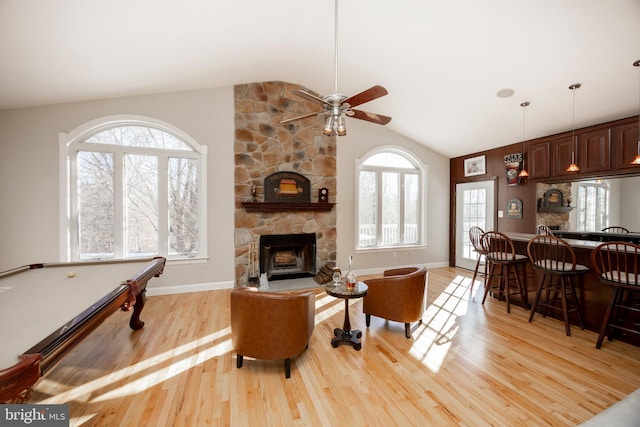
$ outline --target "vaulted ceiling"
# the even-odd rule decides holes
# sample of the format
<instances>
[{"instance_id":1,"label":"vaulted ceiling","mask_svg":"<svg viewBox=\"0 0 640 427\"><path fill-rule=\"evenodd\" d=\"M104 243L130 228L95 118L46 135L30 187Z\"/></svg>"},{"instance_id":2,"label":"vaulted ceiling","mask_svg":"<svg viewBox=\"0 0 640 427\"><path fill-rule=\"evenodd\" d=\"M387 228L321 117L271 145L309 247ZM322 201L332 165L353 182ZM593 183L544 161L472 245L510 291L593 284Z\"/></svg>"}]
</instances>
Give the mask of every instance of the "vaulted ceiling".
<instances>
[{"instance_id":1,"label":"vaulted ceiling","mask_svg":"<svg viewBox=\"0 0 640 427\"><path fill-rule=\"evenodd\" d=\"M338 92L349 96L376 84L384 86L390 94L359 108L394 117L388 127L451 158L523 140L523 101L532 102L526 110L524 133L526 140L572 129L575 110L575 126L580 127L637 114L640 107L640 68L631 65L640 58L640 0L450 0L339 0L338 41ZM229 86L234 84L277 80L300 84L322 95L334 92L334 0L183 0L0 0L0 110L106 98ZM503 99L496 95L503 89L513 89L514 95ZM578 82L583 86L573 94L567 87Z\"/></svg>"}]
</instances>

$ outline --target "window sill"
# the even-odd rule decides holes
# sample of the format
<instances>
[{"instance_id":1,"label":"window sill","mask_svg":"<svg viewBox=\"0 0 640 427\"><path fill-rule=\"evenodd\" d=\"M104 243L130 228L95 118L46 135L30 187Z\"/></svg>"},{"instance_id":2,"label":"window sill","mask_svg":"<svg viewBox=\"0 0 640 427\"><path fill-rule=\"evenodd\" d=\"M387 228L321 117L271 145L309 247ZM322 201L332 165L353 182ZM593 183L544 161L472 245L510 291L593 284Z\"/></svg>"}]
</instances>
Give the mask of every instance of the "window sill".
<instances>
[{"instance_id":1,"label":"window sill","mask_svg":"<svg viewBox=\"0 0 640 427\"><path fill-rule=\"evenodd\" d=\"M354 251L357 253L366 253L397 252L419 250L427 249L428 245L419 244L421 245L403 246L395 246L373 247L358 248Z\"/></svg>"}]
</instances>

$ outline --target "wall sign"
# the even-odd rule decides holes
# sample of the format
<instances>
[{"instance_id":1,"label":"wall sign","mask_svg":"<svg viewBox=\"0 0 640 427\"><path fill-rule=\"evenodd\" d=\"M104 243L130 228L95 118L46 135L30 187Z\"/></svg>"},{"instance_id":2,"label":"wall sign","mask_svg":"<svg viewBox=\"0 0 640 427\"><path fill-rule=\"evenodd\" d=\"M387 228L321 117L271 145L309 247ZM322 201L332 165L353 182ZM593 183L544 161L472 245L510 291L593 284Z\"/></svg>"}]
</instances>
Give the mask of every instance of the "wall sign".
<instances>
[{"instance_id":1,"label":"wall sign","mask_svg":"<svg viewBox=\"0 0 640 427\"><path fill-rule=\"evenodd\" d=\"M523 159L523 153L517 153L513 154L509 154L504 156L504 160L506 168L507 186L513 186L518 184L520 180L519 174L520 172L520 166Z\"/></svg>"},{"instance_id":2,"label":"wall sign","mask_svg":"<svg viewBox=\"0 0 640 427\"><path fill-rule=\"evenodd\" d=\"M506 210L506 218L522 218L522 202L519 198L514 198L507 201Z\"/></svg>"}]
</instances>

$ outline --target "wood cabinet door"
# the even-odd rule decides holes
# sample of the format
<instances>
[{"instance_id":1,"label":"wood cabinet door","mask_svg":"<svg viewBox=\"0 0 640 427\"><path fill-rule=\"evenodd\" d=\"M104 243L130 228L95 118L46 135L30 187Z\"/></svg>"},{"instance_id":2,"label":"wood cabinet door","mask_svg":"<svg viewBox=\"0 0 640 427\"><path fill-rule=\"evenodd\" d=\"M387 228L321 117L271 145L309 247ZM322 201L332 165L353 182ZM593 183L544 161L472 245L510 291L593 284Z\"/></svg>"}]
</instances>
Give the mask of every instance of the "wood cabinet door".
<instances>
[{"instance_id":1,"label":"wood cabinet door","mask_svg":"<svg viewBox=\"0 0 640 427\"><path fill-rule=\"evenodd\" d=\"M612 169L618 171L630 171L634 170L640 172L640 166L630 164L638 153L638 143L639 137L638 123L630 123L612 128Z\"/></svg>"},{"instance_id":2,"label":"wood cabinet door","mask_svg":"<svg viewBox=\"0 0 640 427\"><path fill-rule=\"evenodd\" d=\"M576 138L572 136L568 136L568 137L552 141L551 143L552 149L552 176L564 176L575 175L575 172L567 172L566 170L572 161L572 154L574 154L574 158L576 162L580 162L577 156L577 147Z\"/></svg>"},{"instance_id":3,"label":"wood cabinet door","mask_svg":"<svg viewBox=\"0 0 640 427\"><path fill-rule=\"evenodd\" d=\"M580 134L579 139L579 147L578 151L579 157L579 161L578 165L583 173L607 171L611 170L610 151L610 130L607 128Z\"/></svg>"},{"instance_id":4,"label":"wood cabinet door","mask_svg":"<svg viewBox=\"0 0 640 427\"><path fill-rule=\"evenodd\" d=\"M550 153L549 149L550 147L549 142L540 143L529 145L528 160L528 172L530 178L545 178L550 176Z\"/></svg>"}]
</instances>

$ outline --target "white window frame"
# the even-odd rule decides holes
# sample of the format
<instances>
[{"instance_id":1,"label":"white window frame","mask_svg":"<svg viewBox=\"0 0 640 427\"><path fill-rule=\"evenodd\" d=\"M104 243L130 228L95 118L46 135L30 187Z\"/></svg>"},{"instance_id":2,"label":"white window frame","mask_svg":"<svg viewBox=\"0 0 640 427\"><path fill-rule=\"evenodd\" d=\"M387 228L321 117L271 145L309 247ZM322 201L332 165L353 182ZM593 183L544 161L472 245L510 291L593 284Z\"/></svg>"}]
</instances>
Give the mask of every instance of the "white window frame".
<instances>
[{"instance_id":1,"label":"white window frame","mask_svg":"<svg viewBox=\"0 0 640 427\"><path fill-rule=\"evenodd\" d=\"M393 249L427 247L427 226L426 222L427 202L427 165L420 162L417 156L403 147L389 145L379 147L366 153L363 157L355 160L356 172L355 191L356 195L355 208L355 219L354 242L356 250L361 251L373 251ZM360 197L359 191L360 185L360 175L364 163L371 157L381 153L392 153L403 157L413 164L419 175L420 192L418 206L421 208L418 216L419 238L418 243L414 243L408 244L400 243L392 245L384 245L380 244L365 246L360 246L360 225L359 221ZM375 169L401 172L407 170L402 168L392 168L376 167ZM401 209L400 218L404 218L404 197L400 197ZM365 170L372 170L373 168L367 166ZM381 191L378 191L378 197L381 198ZM400 185L402 190L403 183L401 181ZM379 201L378 205L379 209L381 205ZM381 218L379 212L377 218Z\"/></svg>"},{"instance_id":2,"label":"white window frame","mask_svg":"<svg viewBox=\"0 0 640 427\"><path fill-rule=\"evenodd\" d=\"M59 146L60 178L59 180L60 198L60 261L79 261L78 246L77 214L72 192L74 187L72 183L76 176L76 154L84 140L99 132L113 127L138 126L154 128L171 134L193 149L193 155L187 155L180 151L180 157L191 157L198 160L199 175L198 206L199 226L198 251L197 256L187 255L168 255L167 242L159 242L159 254L171 260L198 260L207 259L207 173L206 169L207 161L207 146L200 144L185 132L170 124L154 118L140 115L110 115L92 120L77 127L68 133L59 132ZM116 203L122 203L122 187L117 182L114 189L116 193L114 197ZM114 259L124 259L123 244L119 242L119 248L114 255ZM166 194L159 194L160 203L166 207L168 202ZM121 152L128 147L112 146L109 151ZM166 209L159 209L159 215L164 215L163 222L167 221L167 214ZM167 149L163 156L170 157L174 151ZM92 151L100 150L92 144ZM160 150L156 149L152 152L157 155ZM144 149L140 149L136 153L144 153ZM116 215L120 215L121 209L117 209ZM113 161L122 162L118 157ZM159 175L159 179L167 178ZM119 235L114 238L120 239Z\"/></svg>"},{"instance_id":3,"label":"white window frame","mask_svg":"<svg viewBox=\"0 0 640 427\"><path fill-rule=\"evenodd\" d=\"M609 225L609 210L610 188L609 184L605 180L604 182L590 181L584 181L576 183L576 189L578 197L576 197L576 231L595 231L584 229L583 224L586 223L585 218L591 214L597 216L597 212L601 212L602 218L602 223L594 225L597 232ZM591 211L586 211L586 206L587 200L580 196L583 191L586 193L588 188L601 189L605 192L604 206L599 206L597 196L594 201L596 203Z\"/></svg>"}]
</instances>

